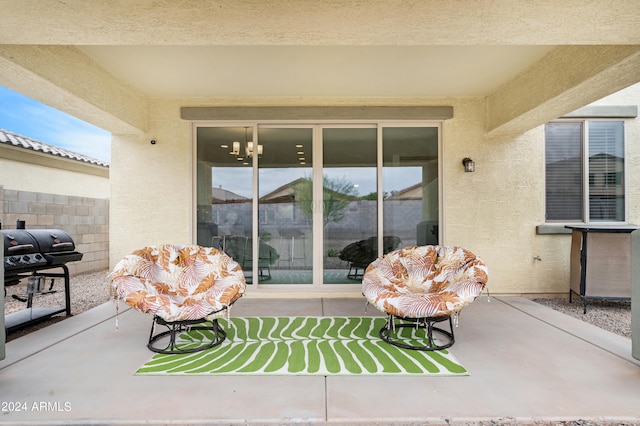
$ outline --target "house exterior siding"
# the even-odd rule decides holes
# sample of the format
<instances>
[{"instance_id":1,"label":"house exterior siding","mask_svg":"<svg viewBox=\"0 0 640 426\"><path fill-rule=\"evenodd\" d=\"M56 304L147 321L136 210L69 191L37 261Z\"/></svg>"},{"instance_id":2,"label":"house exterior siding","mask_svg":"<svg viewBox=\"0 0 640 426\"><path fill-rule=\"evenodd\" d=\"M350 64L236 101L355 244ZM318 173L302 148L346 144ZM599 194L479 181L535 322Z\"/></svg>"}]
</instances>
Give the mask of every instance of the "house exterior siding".
<instances>
[{"instance_id":1,"label":"house exterior siding","mask_svg":"<svg viewBox=\"0 0 640 426\"><path fill-rule=\"evenodd\" d=\"M215 9L215 20L199 8L185 9L181 3L163 3L161 12L167 21L145 10L145 3L115 5L95 16L95 8L57 7L57 13L33 17L32 9L15 1L17 13L4 28L8 44L0 45L0 77L2 84L112 132L112 158L110 166L110 266L132 250L148 244L195 242L195 159L192 122L179 118L182 107L285 107L452 106L453 118L442 121L440 230L442 244L463 246L482 257L490 271L489 287L494 294L539 295L569 293L570 235L536 233L537 227L545 224L545 166L544 123L640 81L640 49L636 7L603 8L596 1L576 6L559 2L521 2L515 7L506 7L508 2L475 2L473 8L454 2L412 2L410 8L390 13L392 3L356 4L368 13L360 13L347 2L336 8L336 2L322 0L311 9L281 0L268 7L272 13L241 13L234 7ZM241 84L243 92L212 91L216 96L194 93L179 95L146 94L82 53L82 46L99 45L263 46L268 45L329 46L498 45L548 45L551 50L532 66L484 91L482 96L445 94L438 96L417 88L409 93L385 92L359 97L348 88L338 88L323 96L307 92L257 96L245 92L251 85ZM627 121L627 183L628 223L640 223L640 127L636 119ZM638 105L638 88L634 85L631 93L615 93L595 104ZM465 173L460 162L468 156L476 163L475 173ZM340 70L330 74L310 78L335 83L341 80ZM145 22L153 23L154 31L136 31ZM521 16L527 16L530 25L523 28ZM98 21L103 31L90 31ZM241 27L253 31L232 31Z\"/></svg>"},{"instance_id":2,"label":"house exterior siding","mask_svg":"<svg viewBox=\"0 0 640 426\"><path fill-rule=\"evenodd\" d=\"M536 227L545 223L544 140L544 125L521 134L495 137L487 136L484 125L485 100L480 98L451 98L444 102L454 107L454 118L443 122L443 244L466 247L483 258L491 269L491 291L496 294L540 295L569 293L569 275L570 236L565 234L536 235ZM178 119L181 107L193 104L188 100L155 100L151 106L153 119L148 137L114 136L113 156L122 160L112 163L113 186L117 188L122 200L129 200L113 207L112 226L112 264L128 251L145 244L166 241L189 243L193 238L192 221L193 187L191 123ZM627 160L629 223L640 223L639 197L640 147L631 141L638 140L640 125L637 119L628 119L627 124ZM636 102L640 86L635 86L623 93L615 94L596 103L623 105ZM423 105L444 104L442 99L385 99L395 105ZM472 157L476 163L476 172L465 173L460 163L463 157ZM315 105L344 103L344 99L312 100L308 103ZM210 106L228 105L224 100L211 99L199 101ZM118 235L118 230L137 229L136 234ZM142 185L127 185L133 178L142 181ZM146 158L144 169L136 165L140 158ZM281 103L286 106L297 104L292 101ZM151 138L158 139L155 145L148 143ZM251 105L262 106L257 100Z\"/></svg>"}]
</instances>

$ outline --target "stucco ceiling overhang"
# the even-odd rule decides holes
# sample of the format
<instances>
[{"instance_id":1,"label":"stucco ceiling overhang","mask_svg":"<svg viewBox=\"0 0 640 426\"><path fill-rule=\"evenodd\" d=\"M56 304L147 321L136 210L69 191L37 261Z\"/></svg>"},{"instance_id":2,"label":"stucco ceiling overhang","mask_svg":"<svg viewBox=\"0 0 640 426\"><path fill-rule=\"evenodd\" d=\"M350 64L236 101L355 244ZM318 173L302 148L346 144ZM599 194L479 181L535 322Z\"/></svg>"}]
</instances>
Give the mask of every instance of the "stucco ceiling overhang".
<instances>
[{"instance_id":1,"label":"stucco ceiling overhang","mask_svg":"<svg viewBox=\"0 0 640 426\"><path fill-rule=\"evenodd\" d=\"M259 97L295 96L344 97L441 97L486 96L536 62L551 50L551 46L82 46L81 50L113 74L152 97L214 97L218 96Z\"/></svg>"},{"instance_id":2,"label":"stucco ceiling overhang","mask_svg":"<svg viewBox=\"0 0 640 426\"><path fill-rule=\"evenodd\" d=\"M79 57L67 49L73 47L88 58L82 65L98 67L121 83L109 82L123 97L139 93L139 99L156 97L195 98L220 97L225 99L404 99L479 96L488 99L488 131L517 132L549 118L549 114L562 114L639 80L640 11L635 0L540 0L535 2L513 0L127 0L90 3L82 0L42 2L37 0L0 0L4 25L0 26L0 45L45 47L26 54L29 58L20 62L19 51L6 48L3 56L50 81L64 73L64 62ZM58 59L58 68L48 73L29 63L37 50ZM63 89L100 108L100 95L91 95L76 87L85 82L68 82ZM523 102L521 96L531 84L541 85L534 98ZM126 118L126 111L120 112L121 118L138 128L144 128L144 120ZM562 79L546 70L579 76L582 80ZM547 91L543 82L552 81Z\"/></svg>"},{"instance_id":3,"label":"stucco ceiling overhang","mask_svg":"<svg viewBox=\"0 0 640 426\"><path fill-rule=\"evenodd\" d=\"M3 13L3 23L0 27L0 41L10 44L28 44L150 46L244 46L274 45L283 46L406 46L489 45L640 44L637 0L456 0L206 0L123 0L101 1L71 0L0 0L0 9Z\"/></svg>"}]
</instances>

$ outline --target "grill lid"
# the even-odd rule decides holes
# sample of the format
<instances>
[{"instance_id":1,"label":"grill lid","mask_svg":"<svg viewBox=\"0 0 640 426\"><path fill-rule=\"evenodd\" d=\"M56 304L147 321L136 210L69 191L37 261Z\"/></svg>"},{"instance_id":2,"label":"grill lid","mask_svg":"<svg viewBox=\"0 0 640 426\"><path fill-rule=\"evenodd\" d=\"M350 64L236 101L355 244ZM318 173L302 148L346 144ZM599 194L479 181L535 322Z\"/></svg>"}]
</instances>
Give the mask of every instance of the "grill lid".
<instances>
[{"instance_id":1,"label":"grill lid","mask_svg":"<svg viewBox=\"0 0 640 426\"><path fill-rule=\"evenodd\" d=\"M26 231L31 234L37 242L39 249L38 251L44 254L50 253L74 251L75 247L74 243L70 236L64 231L57 229L33 229Z\"/></svg>"},{"instance_id":2,"label":"grill lid","mask_svg":"<svg viewBox=\"0 0 640 426\"><path fill-rule=\"evenodd\" d=\"M15 273L36 270L45 266L62 265L68 262L82 260L83 254L75 251L75 245L71 237L64 231L57 229L36 229L30 230L17 229L13 230L0 230L4 240L4 260L5 272L11 272Z\"/></svg>"},{"instance_id":3,"label":"grill lid","mask_svg":"<svg viewBox=\"0 0 640 426\"><path fill-rule=\"evenodd\" d=\"M3 235L4 243L4 257L22 254L35 253L39 252L39 248L37 240L25 230L2 230L0 231Z\"/></svg>"},{"instance_id":4,"label":"grill lid","mask_svg":"<svg viewBox=\"0 0 640 426\"><path fill-rule=\"evenodd\" d=\"M33 270L37 268L47 265L47 260L39 251L39 246L36 238L24 230L17 229L15 230L4 230L0 231L2 233L4 241L4 261L5 273ZM5 275L5 282L8 276L9 275Z\"/></svg>"}]
</instances>

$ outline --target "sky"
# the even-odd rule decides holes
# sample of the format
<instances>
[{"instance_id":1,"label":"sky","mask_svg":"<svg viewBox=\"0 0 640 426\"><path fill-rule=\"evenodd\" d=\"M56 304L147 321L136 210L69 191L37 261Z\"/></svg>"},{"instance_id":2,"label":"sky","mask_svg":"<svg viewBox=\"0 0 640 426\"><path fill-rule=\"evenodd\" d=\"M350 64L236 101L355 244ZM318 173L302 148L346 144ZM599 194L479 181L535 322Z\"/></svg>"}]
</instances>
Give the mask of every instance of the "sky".
<instances>
[{"instance_id":1,"label":"sky","mask_svg":"<svg viewBox=\"0 0 640 426\"><path fill-rule=\"evenodd\" d=\"M110 151L111 137L110 133L104 130L27 97L4 87L0 85L0 128L13 133L19 134L44 143L66 149L73 152L104 161L109 162L111 155Z\"/></svg>"}]
</instances>

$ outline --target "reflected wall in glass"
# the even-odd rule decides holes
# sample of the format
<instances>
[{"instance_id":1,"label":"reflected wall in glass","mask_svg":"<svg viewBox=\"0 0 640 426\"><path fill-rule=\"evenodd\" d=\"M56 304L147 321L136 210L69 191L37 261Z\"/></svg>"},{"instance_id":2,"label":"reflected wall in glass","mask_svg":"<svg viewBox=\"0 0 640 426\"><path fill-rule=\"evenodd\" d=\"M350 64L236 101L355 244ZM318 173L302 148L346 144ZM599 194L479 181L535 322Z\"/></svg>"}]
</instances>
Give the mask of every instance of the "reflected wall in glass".
<instances>
[{"instance_id":1,"label":"reflected wall in glass","mask_svg":"<svg viewBox=\"0 0 640 426\"><path fill-rule=\"evenodd\" d=\"M256 272L259 284L315 284L344 284L360 284L365 267L381 254L406 246L437 244L439 239L438 127L362 125L300 125L282 126L264 125L244 126L197 127L197 185L197 244L220 248L239 262L250 284ZM319 158L313 159L313 143L321 144L316 147ZM258 255L258 264L253 263L254 253ZM322 178L322 186L313 180Z\"/></svg>"},{"instance_id":2,"label":"reflected wall in glass","mask_svg":"<svg viewBox=\"0 0 640 426\"><path fill-rule=\"evenodd\" d=\"M249 282L251 281L252 259L252 165L242 149L234 150L234 144L241 148L245 148L245 134L252 135L252 127L198 127L197 135L197 244L217 248L224 251L240 264Z\"/></svg>"},{"instance_id":3,"label":"reflected wall in glass","mask_svg":"<svg viewBox=\"0 0 640 426\"><path fill-rule=\"evenodd\" d=\"M438 127L384 127L383 132L383 200L384 233L385 237L399 238L401 247L438 244L439 238Z\"/></svg>"},{"instance_id":4,"label":"reflected wall in glass","mask_svg":"<svg viewBox=\"0 0 640 426\"><path fill-rule=\"evenodd\" d=\"M263 148L263 154L258 157L258 180L259 198L258 203L259 225L259 235L262 245L269 246L272 256L269 260L271 265L270 276L263 284L310 284L314 281L312 276L313 260L313 228L312 167L313 163L312 152L312 128L267 128L259 128L258 139ZM267 261L261 255L261 262Z\"/></svg>"},{"instance_id":5,"label":"reflected wall in glass","mask_svg":"<svg viewBox=\"0 0 640 426\"><path fill-rule=\"evenodd\" d=\"M322 133L323 141L323 235L324 239L323 264L323 279L325 284L360 284L365 267L377 257L377 138L377 128L325 128Z\"/></svg>"}]
</instances>

